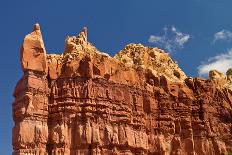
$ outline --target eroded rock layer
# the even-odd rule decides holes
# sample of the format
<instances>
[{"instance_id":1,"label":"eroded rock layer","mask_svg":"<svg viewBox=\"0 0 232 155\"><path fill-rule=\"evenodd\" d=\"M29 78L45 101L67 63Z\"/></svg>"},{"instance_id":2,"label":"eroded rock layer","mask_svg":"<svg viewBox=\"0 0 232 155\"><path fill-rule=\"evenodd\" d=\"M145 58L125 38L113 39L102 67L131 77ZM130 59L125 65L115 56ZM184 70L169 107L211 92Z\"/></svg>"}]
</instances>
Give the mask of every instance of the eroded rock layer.
<instances>
[{"instance_id":1,"label":"eroded rock layer","mask_svg":"<svg viewBox=\"0 0 232 155\"><path fill-rule=\"evenodd\" d=\"M15 100L13 104L13 117L15 124L13 130L13 137L12 142L15 155L62 155L117 154L125 155L140 154L169 155L217 155L226 154L232 150L232 98L231 83L232 69L228 71L226 76L217 71L210 71L209 79L193 78L188 78L173 60L162 49L146 47L140 44L130 44L113 57L98 51L87 39L87 31L85 27L78 36L68 37L65 42L65 49L63 54L46 54L39 26L37 23L33 32L25 37L21 51L21 61L24 74L20 81L18 82L14 92Z\"/></svg>"}]
</instances>

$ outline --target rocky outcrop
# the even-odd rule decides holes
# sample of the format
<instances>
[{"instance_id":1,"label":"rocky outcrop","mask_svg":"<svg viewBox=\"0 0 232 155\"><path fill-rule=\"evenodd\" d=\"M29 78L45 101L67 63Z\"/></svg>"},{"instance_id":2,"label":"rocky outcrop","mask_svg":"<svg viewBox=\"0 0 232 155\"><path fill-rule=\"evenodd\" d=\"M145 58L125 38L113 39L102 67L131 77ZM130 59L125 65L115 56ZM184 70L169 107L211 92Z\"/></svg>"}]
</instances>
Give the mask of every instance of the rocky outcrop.
<instances>
[{"instance_id":1,"label":"rocky outcrop","mask_svg":"<svg viewBox=\"0 0 232 155\"><path fill-rule=\"evenodd\" d=\"M41 33L39 24L36 24L35 23L33 32L27 35L24 39L23 44L21 48L20 55L21 59L21 63L23 71L25 71L29 70L41 72L46 73L47 66L46 57L46 52L42 38L42 34Z\"/></svg>"},{"instance_id":2,"label":"rocky outcrop","mask_svg":"<svg viewBox=\"0 0 232 155\"><path fill-rule=\"evenodd\" d=\"M13 105L13 117L15 124L13 130L13 155L61 155L114 154L138 154L183 155L222 155L232 151L232 92L230 88L231 78L231 69L225 76L217 71L210 71L209 79L195 78L188 78L168 54L160 49L147 47L140 44L130 44L113 57L98 51L87 39L87 31L85 27L78 36L67 37L65 41L65 49L63 54L46 54L38 23L33 32L25 37L21 54L21 61L24 74L22 78L17 84L14 94L15 98Z\"/></svg>"}]
</instances>

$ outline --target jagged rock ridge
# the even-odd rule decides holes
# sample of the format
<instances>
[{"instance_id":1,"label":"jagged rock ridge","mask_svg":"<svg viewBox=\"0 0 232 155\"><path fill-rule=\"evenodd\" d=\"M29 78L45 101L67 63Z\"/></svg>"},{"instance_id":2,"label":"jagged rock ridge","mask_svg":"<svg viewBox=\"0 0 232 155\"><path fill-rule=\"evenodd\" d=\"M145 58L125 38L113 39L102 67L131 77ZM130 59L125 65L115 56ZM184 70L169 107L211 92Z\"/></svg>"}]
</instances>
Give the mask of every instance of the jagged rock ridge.
<instances>
[{"instance_id":1,"label":"jagged rock ridge","mask_svg":"<svg viewBox=\"0 0 232 155\"><path fill-rule=\"evenodd\" d=\"M21 63L24 74L17 84L14 92L15 100L13 104L13 117L15 124L13 130L13 137L12 142L15 155L46 155L113 154L127 154L196 155L213 155L226 154L232 150L232 113L231 108L232 104L231 77L232 70L228 70L227 76L217 71L210 71L209 79L195 78L188 78L173 60L162 49L147 47L140 44L130 44L113 57L98 51L88 40L86 27L77 36L67 37L65 41L65 49L63 54L46 54L39 25L36 24L32 33L25 37L21 50Z\"/></svg>"}]
</instances>

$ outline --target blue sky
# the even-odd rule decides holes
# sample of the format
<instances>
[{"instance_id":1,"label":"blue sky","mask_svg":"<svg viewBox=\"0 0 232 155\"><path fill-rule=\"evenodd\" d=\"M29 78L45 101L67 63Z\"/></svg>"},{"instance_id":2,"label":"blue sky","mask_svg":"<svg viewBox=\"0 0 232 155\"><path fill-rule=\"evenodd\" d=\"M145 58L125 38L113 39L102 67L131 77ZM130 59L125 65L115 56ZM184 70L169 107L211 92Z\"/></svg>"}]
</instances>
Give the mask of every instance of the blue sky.
<instances>
[{"instance_id":1,"label":"blue sky","mask_svg":"<svg viewBox=\"0 0 232 155\"><path fill-rule=\"evenodd\" d=\"M11 129L13 125L11 107L13 99L12 93L17 81L21 78L22 74L19 61L19 50L24 36L31 31L34 23L39 22L42 29L43 37L46 49L48 53L61 53L64 48L64 40L67 35L75 35L80 31L83 26L88 26L89 39L99 50L113 55L129 43L141 43L148 46L157 46L166 49L188 76L194 77L199 75L206 76L207 71L213 68L217 68L224 71L232 65L232 14L231 12L232 0L180 0L176 1L170 0L117 0L113 1L105 0L96 1L92 0L47 1L39 0L35 2L27 0L16 1L10 0L1 0L0 5L0 47L1 51L0 62L1 71L0 82L0 106L0 154L5 155L11 154Z\"/></svg>"}]
</instances>

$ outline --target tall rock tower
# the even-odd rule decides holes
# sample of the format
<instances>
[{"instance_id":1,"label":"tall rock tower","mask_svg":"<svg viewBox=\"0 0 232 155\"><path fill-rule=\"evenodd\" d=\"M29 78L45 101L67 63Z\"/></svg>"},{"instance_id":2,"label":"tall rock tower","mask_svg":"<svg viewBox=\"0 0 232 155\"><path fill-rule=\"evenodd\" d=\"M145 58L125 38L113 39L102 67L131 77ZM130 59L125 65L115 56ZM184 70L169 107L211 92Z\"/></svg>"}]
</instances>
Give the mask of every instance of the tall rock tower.
<instances>
[{"instance_id":1,"label":"tall rock tower","mask_svg":"<svg viewBox=\"0 0 232 155\"><path fill-rule=\"evenodd\" d=\"M20 54L20 58L22 69L24 73L23 77L19 80L17 84L14 92L15 100L13 104L13 117L15 124L13 131L13 137L12 142L14 151L13 154L16 155L22 155L31 154L35 155L40 154L42 155L47 153L48 131L48 110L49 94L47 74L47 69L46 52L43 41L41 33L39 24L35 24L34 27L33 32L27 35L24 40L21 49Z\"/></svg>"}]
</instances>

